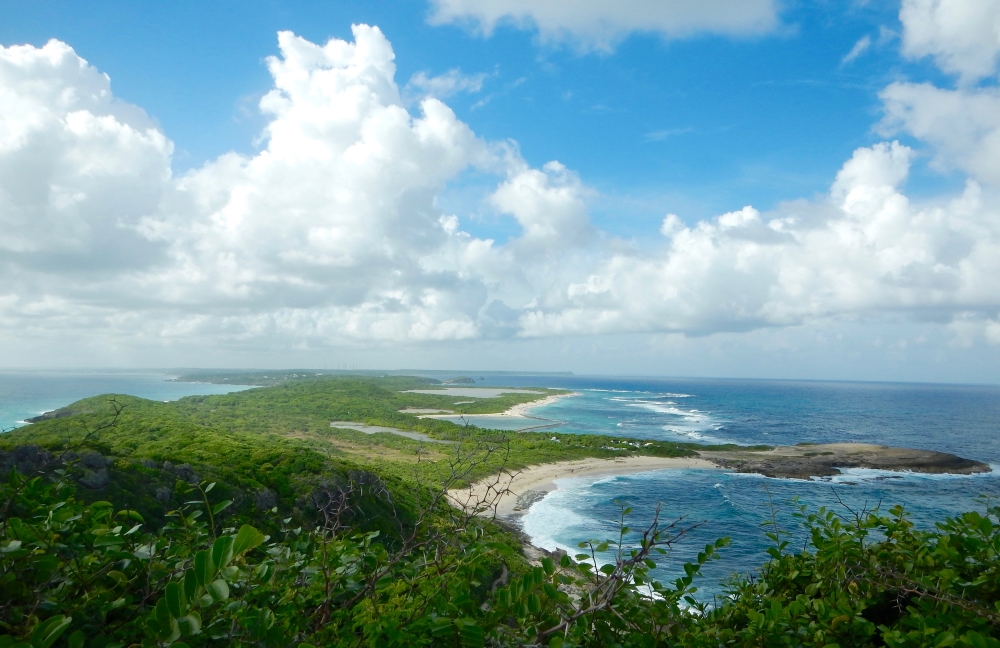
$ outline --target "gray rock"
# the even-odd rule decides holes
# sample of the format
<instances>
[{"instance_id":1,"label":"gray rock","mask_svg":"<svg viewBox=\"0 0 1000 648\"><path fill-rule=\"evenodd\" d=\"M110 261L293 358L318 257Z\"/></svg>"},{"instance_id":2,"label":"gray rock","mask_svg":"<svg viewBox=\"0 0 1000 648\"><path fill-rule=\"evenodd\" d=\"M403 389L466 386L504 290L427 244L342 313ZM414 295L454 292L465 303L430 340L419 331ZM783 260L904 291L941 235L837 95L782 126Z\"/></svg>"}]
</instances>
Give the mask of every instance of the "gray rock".
<instances>
[{"instance_id":1,"label":"gray rock","mask_svg":"<svg viewBox=\"0 0 1000 648\"><path fill-rule=\"evenodd\" d=\"M112 460L96 452L91 452L83 454L79 459L79 462L82 467L92 470L98 470L107 468L113 463Z\"/></svg>"},{"instance_id":2,"label":"gray rock","mask_svg":"<svg viewBox=\"0 0 1000 648\"><path fill-rule=\"evenodd\" d=\"M263 488L254 494L254 501L257 508L261 511L269 510L277 505L277 498L274 492L267 488Z\"/></svg>"},{"instance_id":3,"label":"gray rock","mask_svg":"<svg viewBox=\"0 0 1000 648\"><path fill-rule=\"evenodd\" d=\"M161 487L156 489L155 494L155 499L163 503L168 503L172 500L173 496L173 489L170 487Z\"/></svg>"},{"instance_id":4,"label":"gray rock","mask_svg":"<svg viewBox=\"0 0 1000 648\"><path fill-rule=\"evenodd\" d=\"M12 468L25 475L29 475L49 467L53 460L52 454L36 445L30 444L18 446L8 452L0 452L0 471L6 473Z\"/></svg>"},{"instance_id":5,"label":"gray rock","mask_svg":"<svg viewBox=\"0 0 1000 648\"><path fill-rule=\"evenodd\" d=\"M194 470L190 464L181 464L174 467L172 471L182 480L190 484L196 484L200 481L200 477Z\"/></svg>"},{"instance_id":6,"label":"gray rock","mask_svg":"<svg viewBox=\"0 0 1000 648\"><path fill-rule=\"evenodd\" d=\"M93 490L104 488L110 483L110 477L107 468L100 468L96 470L85 469L82 475L76 480L80 485Z\"/></svg>"}]
</instances>

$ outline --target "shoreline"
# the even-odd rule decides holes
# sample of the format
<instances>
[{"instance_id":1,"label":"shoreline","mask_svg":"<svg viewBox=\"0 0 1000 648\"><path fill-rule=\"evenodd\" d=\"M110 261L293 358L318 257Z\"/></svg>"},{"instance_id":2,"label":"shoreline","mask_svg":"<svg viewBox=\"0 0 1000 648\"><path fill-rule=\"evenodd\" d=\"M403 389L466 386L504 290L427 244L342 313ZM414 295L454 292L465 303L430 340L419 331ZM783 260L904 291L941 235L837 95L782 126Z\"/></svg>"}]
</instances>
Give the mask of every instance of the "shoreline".
<instances>
[{"instance_id":1,"label":"shoreline","mask_svg":"<svg viewBox=\"0 0 1000 648\"><path fill-rule=\"evenodd\" d=\"M539 420L552 420L527 414L528 410L536 407L540 407L552 404L563 398L575 397L581 395L578 391L564 394L558 394L547 396L545 398L530 402L517 404L498 414L492 414L489 416L499 416L525 418L529 418Z\"/></svg>"},{"instance_id":2,"label":"shoreline","mask_svg":"<svg viewBox=\"0 0 1000 648\"><path fill-rule=\"evenodd\" d=\"M721 468L716 463L700 457L662 457L639 456L610 459L591 458L534 465L519 471L502 471L497 475L480 480L465 488L455 489L448 492L449 501L458 508L478 507L491 498L498 491L505 491L484 514L494 514L498 519L514 522L528 511L531 505L558 487L555 480L573 477L588 477L599 478L658 470L691 468L716 470Z\"/></svg>"},{"instance_id":3,"label":"shoreline","mask_svg":"<svg viewBox=\"0 0 1000 648\"><path fill-rule=\"evenodd\" d=\"M561 399L580 395L579 391L571 393L550 395L538 400L517 404L502 412L483 414L466 414L462 415L471 422L480 417L500 417L544 422L540 424L516 430L520 432L533 431L555 427L562 425L562 421L531 415L526 412L531 409L552 404ZM417 418L442 419L452 419L460 414L452 413L437 413L417 414Z\"/></svg>"}]
</instances>

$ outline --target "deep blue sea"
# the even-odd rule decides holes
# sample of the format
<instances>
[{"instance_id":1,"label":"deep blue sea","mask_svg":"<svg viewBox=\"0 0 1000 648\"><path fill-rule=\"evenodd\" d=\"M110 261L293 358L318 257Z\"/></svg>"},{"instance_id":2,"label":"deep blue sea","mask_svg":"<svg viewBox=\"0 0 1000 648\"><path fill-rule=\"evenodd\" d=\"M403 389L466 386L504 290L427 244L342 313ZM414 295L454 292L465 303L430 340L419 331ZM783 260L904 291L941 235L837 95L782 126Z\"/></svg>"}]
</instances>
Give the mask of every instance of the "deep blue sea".
<instances>
[{"instance_id":1,"label":"deep blue sea","mask_svg":"<svg viewBox=\"0 0 1000 648\"><path fill-rule=\"evenodd\" d=\"M131 395L153 400L168 401L191 395L203 395L227 393L248 388L243 386L177 382L170 382L178 375L157 371L0 371L0 431L24 425L26 419L67 405L83 398L107 393Z\"/></svg>"},{"instance_id":2,"label":"deep blue sea","mask_svg":"<svg viewBox=\"0 0 1000 648\"><path fill-rule=\"evenodd\" d=\"M967 510L985 511L979 496L1000 497L1000 387L944 385L790 381L557 377L487 378L486 385L565 387L581 394L535 410L531 413L564 422L558 432L601 433L631 438L674 440L690 442L782 445L804 442L867 442L944 451L991 464L996 472L974 476L931 476L856 469L831 479L810 481L768 478L716 470L665 470L600 479L582 478L558 480L559 488L534 505L522 520L524 530L538 546L577 553L578 541L615 537L621 506L632 506L631 528L647 524L657 504L661 502L665 520L685 516L687 521L705 523L679 544L656 574L663 580L672 580L706 543L724 535L732 539L721 560L704 570L700 598L721 592L720 582L733 571L745 572L766 562L769 543L760 524L771 516L770 501L778 507L780 527L799 548L805 539L788 503L794 496L814 510L821 505L849 515L847 508L904 505L918 525L930 527L943 517Z\"/></svg>"}]
</instances>

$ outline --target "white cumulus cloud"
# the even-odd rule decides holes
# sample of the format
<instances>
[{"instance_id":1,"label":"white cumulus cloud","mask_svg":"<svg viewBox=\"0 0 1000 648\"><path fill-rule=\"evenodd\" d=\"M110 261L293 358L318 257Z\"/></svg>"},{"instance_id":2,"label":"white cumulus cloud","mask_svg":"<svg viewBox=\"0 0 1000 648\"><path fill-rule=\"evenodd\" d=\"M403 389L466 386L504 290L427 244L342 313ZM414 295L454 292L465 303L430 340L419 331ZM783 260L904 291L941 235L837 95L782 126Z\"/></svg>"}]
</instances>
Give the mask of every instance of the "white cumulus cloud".
<instances>
[{"instance_id":1,"label":"white cumulus cloud","mask_svg":"<svg viewBox=\"0 0 1000 648\"><path fill-rule=\"evenodd\" d=\"M526 311L521 320L524 335L553 335L665 330L697 334L803 324L817 319L905 312L946 321L965 311L994 312L1000 305L1000 287L991 277L1000 276L1000 213L994 204L986 204L979 186L971 182L962 194L937 205L914 206L898 187L907 175L912 151L896 142L858 149L839 172L826 199L814 204L794 204L766 217L751 206L687 227L668 214L661 229L670 239L659 253L613 253L600 261L589 276Z\"/></svg>"},{"instance_id":2,"label":"white cumulus cloud","mask_svg":"<svg viewBox=\"0 0 1000 648\"><path fill-rule=\"evenodd\" d=\"M895 125L940 148L940 156L974 175L961 193L913 202L903 190L915 152L895 141L859 148L836 175L826 196L764 213L751 205L694 224L668 213L657 233L642 242L618 240L592 225L587 204L595 192L572 170L554 160L537 168L526 163L513 142L489 142L477 136L444 102L432 95L409 107L396 83L393 48L377 27L354 26L354 40L315 44L286 31L278 35L279 55L266 60L275 85L259 104L268 121L261 150L255 155L226 154L177 178L170 173L171 142L141 111L114 98L108 79L62 43L0 50L0 340L81 338L103 347L294 349L351 343L401 345L492 338L651 332L704 335L868 318L895 317L950 326L956 340L994 343L1000 293L1000 202L988 153L975 153L996 130L987 105L959 128L923 111L934 102L908 93L958 93L964 110L988 90L945 91L902 84L890 85L883 97ZM520 233L502 244L463 230L465 215L442 212L437 198L470 168L495 180L482 202L517 224Z\"/></svg>"},{"instance_id":3,"label":"white cumulus cloud","mask_svg":"<svg viewBox=\"0 0 1000 648\"><path fill-rule=\"evenodd\" d=\"M879 128L888 134L897 131L904 131L928 143L934 148L936 160L943 168L957 168L971 174L982 182L1000 185L1000 91L996 88L944 89L925 83L894 82L880 92L886 116Z\"/></svg>"},{"instance_id":4,"label":"white cumulus cloud","mask_svg":"<svg viewBox=\"0 0 1000 648\"><path fill-rule=\"evenodd\" d=\"M943 71L958 75L964 82L971 82L995 74L1000 48L1000 0L903 0L900 12L900 19L903 25L903 54L916 58L931 56Z\"/></svg>"}]
</instances>

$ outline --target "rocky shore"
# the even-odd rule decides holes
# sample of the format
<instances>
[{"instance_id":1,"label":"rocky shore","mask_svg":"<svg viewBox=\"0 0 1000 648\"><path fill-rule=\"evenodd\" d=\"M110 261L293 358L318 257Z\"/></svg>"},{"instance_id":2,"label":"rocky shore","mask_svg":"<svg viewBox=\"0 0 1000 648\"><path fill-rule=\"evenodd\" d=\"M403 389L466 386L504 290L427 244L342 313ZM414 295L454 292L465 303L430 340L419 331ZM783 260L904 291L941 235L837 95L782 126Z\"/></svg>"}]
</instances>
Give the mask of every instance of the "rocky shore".
<instances>
[{"instance_id":1,"label":"rocky shore","mask_svg":"<svg viewBox=\"0 0 1000 648\"><path fill-rule=\"evenodd\" d=\"M987 472L991 470L987 464L946 453L870 444L850 443L829 444L802 444L794 446L778 446L766 451L732 450L719 451L701 450L698 455L725 469L743 473L756 473L771 477L806 479L840 474L839 468L862 468L937 474L971 474Z\"/></svg>"}]
</instances>

